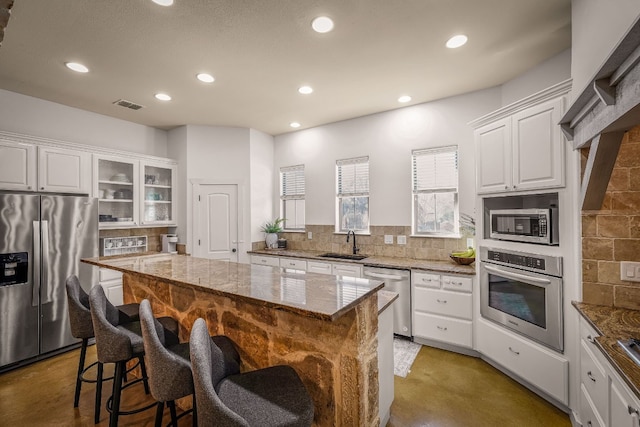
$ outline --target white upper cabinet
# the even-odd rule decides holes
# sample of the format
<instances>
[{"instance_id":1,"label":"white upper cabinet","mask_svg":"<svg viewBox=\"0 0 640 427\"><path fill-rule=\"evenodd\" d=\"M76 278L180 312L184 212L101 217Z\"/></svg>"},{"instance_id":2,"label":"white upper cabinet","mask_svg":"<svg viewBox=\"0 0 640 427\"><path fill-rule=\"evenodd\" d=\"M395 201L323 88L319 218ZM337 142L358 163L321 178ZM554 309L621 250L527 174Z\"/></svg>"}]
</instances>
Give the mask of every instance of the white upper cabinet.
<instances>
[{"instance_id":1,"label":"white upper cabinet","mask_svg":"<svg viewBox=\"0 0 640 427\"><path fill-rule=\"evenodd\" d=\"M97 155L93 155L93 166L94 175L93 184L93 196L99 198L99 220L100 228L120 228L124 226L137 226L139 219L139 208L138 199L139 185L136 185L139 177L139 161L124 157Z\"/></svg>"},{"instance_id":2,"label":"white upper cabinet","mask_svg":"<svg viewBox=\"0 0 640 427\"><path fill-rule=\"evenodd\" d=\"M142 160L140 163L140 180L142 189L140 193L141 207L141 214L140 225L176 225L176 205L175 201L176 175L177 169L176 165L160 162L154 162Z\"/></svg>"},{"instance_id":3,"label":"white upper cabinet","mask_svg":"<svg viewBox=\"0 0 640 427\"><path fill-rule=\"evenodd\" d=\"M91 155L87 152L65 148L49 147L40 146L38 149L38 191L68 193L80 193L87 194L90 192L91 172Z\"/></svg>"},{"instance_id":4,"label":"white upper cabinet","mask_svg":"<svg viewBox=\"0 0 640 427\"><path fill-rule=\"evenodd\" d=\"M520 191L561 187L565 186L564 167L564 140L559 124L565 104L565 95L571 87L567 81L557 85L481 118L470 124L475 127L474 136L476 147L476 167L477 189L478 194Z\"/></svg>"},{"instance_id":5,"label":"white upper cabinet","mask_svg":"<svg viewBox=\"0 0 640 427\"><path fill-rule=\"evenodd\" d=\"M23 191L36 191L36 146L32 144L12 141L0 137L0 189Z\"/></svg>"}]
</instances>

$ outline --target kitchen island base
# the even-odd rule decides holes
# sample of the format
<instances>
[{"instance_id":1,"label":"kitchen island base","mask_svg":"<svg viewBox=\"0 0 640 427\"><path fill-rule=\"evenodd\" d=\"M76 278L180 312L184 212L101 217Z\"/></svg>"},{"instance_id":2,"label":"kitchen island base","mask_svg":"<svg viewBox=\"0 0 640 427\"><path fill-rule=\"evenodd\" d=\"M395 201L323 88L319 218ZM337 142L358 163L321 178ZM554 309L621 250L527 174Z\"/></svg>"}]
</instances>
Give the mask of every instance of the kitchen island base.
<instances>
[{"instance_id":1,"label":"kitchen island base","mask_svg":"<svg viewBox=\"0 0 640 427\"><path fill-rule=\"evenodd\" d=\"M124 299L127 303L150 299L155 316L171 316L179 321L181 340L187 341L195 319L201 317L205 319L211 334L224 334L235 342L241 355L243 372L280 364L291 365L300 376L314 402L314 426L376 426L380 424L378 378L378 316L377 293L372 293L343 315L333 320L312 317L285 310L278 310L256 301L232 298L170 281L151 278L126 272L123 277Z\"/></svg>"}]
</instances>

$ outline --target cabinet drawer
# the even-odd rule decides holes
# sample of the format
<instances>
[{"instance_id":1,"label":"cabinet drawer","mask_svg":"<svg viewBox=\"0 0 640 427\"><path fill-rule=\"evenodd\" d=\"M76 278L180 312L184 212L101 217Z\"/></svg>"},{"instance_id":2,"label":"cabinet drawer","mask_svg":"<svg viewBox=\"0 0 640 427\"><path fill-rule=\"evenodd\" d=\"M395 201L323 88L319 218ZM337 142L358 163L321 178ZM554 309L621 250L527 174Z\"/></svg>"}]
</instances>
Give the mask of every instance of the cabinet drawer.
<instances>
[{"instance_id":1,"label":"cabinet drawer","mask_svg":"<svg viewBox=\"0 0 640 427\"><path fill-rule=\"evenodd\" d=\"M415 312L413 322L412 333L414 336L441 341L465 347L472 347L472 322L470 321L455 319L419 312Z\"/></svg>"},{"instance_id":2,"label":"cabinet drawer","mask_svg":"<svg viewBox=\"0 0 640 427\"><path fill-rule=\"evenodd\" d=\"M599 336L595 329L580 315L580 339L586 343L588 348L595 354L597 353L600 354L600 350L596 347L594 339Z\"/></svg>"},{"instance_id":3,"label":"cabinet drawer","mask_svg":"<svg viewBox=\"0 0 640 427\"><path fill-rule=\"evenodd\" d=\"M565 405L568 405L568 361L547 349L527 341L495 325L480 319L477 323L477 335L476 339L478 350L491 359L530 383L536 386Z\"/></svg>"},{"instance_id":4,"label":"cabinet drawer","mask_svg":"<svg viewBox=\"0 0 640 427\"><path fill-rule=\"evenodd\" d=\"M472 278L468 277L450 276L446 276L441 276L442 288L445 289L466 292L472 292Z\"/></svg>"},{"instance_id":5,"label":"cabinet drawer","mask_svg":"<svg viewBox=\"0 0 640 427\"><path fill-rule=\"evenodd\" d=\"M99 273L99 281L102 282L112 280L122 280L122 277L123 273L119 271L113 270L112 269L100 268Z\"/></svg>"},{"instance_id":6,"label":"cabinet drawer","mask_svg":"<svg viewBox=\"0 0 640 427\"><path fill-rule=\"evenodd\" d=\"M434 314L457 317L470 320L472 317L472 295L461 293L416 287L413 297L413 309L419 311L425 311Z\"/></svg>"},{"instance_id":7,"label":"cabinet drawer","mask_svg":"<svg viewBox=\"0 0 640 427\"><path fill-rule=\"evenodd\" d=\"M299 270L305 270L306 272L307 263L305 260L299 259L284 258L280 258L279 266L283 268L289 268Z\"/></svg>"},{"instance_id":8,"label":"cabinet drawer","mask_svg":"<svg viewBox=\"0 0 640 427\"><path fill-rule=\"evenodd\" d=\"M580 414L583 427L605 427L605 425L601 418L597 413L597 411L594 407L592 402L584 386L585 385L581 385L580 408Z\"/></svg>"},{"instance_id":9,"label":"cabinet drawer","mask_svg":"<svg viewBox=\"0 0 640 427\"><path fill-rule=\"evenodd\" d=\"M332 273L332 267L330 263L319 262L315 261L307 261L307 271L310 272L314 273L331 275Z\"/></svg>"},{"instance_id":10,"label":"cabinet drawer","mask_svg":"<svg viewBox=\"0 0 640 427\"><path fill-rule=\"evenodd\" d=\"M251 263L254 264L264 265L271 266L279 267L280 265L279 258L275 257L252 255L251 258Z\"/></svg>"},{"instance_id":11,"label":"cabinet drawer","mask_svg":"<svg viewBox=\"0 0 640 427\"><path fill-rule=\"evenodd\" d=\"M593 405L603 420L608 419L608 378L601 364L597 361L592 353L588 348L589 343L581 339L580 360L580 374L581 382L591 398Z\"/></svg>"},{"instance_id":12,"label":"cabinet drawer","mask_svg":"<svg viewBox=\"0 0 640 427\"><path fill-rule=\"evenodd\" d=\"M362 268L360 265L348 264L332 264L332 274L337 275L355 277L362 277Z\"/></svg>"},{"instance_id":13,"label":"cabinet drawer","mask_svg":"<svg viewBox=\"0 0 640 427\"><path fill-rule=\"evenodd\" d=\"M412 285L417 286L435 288L440 288L441 284L440 279L440 275L420 272L412 271Z\"/></svg>"}]
</instances>

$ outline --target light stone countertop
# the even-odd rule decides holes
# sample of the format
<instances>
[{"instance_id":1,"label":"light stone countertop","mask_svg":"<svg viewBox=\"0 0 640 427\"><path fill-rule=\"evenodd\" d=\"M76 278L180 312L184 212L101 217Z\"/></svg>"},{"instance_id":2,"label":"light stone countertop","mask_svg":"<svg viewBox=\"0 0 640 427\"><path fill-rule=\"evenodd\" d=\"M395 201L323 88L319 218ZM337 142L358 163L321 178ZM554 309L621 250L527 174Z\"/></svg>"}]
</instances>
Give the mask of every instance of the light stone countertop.
<instances>
[{"instance_id":1,"label":"light stone countertop","mask_svg":"<svg viewBox=\"0 0 640 427\"><path fill-rule=\"evenodd\" d=\"M191 288L234 299L243 300L254 304L329 321L337 319L365 299L383 288L383 282L369 279L285 271L277 267L234 263L187 256L166 254L140 256L91 258L81 260L89 264L151 279ZM382 309L393 301L393 296L387 295Z\"/></svg>"},{"instance_id":2,"label":"light stone countertop","mask_svg":"<svg viewBox=\"0 0 640 427\"><path fill-rule=\"evenodd\" d=\"M367 266L385 268L406 269L421 270L440 273L467 275L476 275L475 264L467 266L454 263L454 261L428 260L423 260L407 258L401 258L370 256L360 260L341 259L321 257L326 252L279 249L264 249L262 250L247 251L248 254L310 259L315 261L353 263Z\"/></svg>"}]
</instances>

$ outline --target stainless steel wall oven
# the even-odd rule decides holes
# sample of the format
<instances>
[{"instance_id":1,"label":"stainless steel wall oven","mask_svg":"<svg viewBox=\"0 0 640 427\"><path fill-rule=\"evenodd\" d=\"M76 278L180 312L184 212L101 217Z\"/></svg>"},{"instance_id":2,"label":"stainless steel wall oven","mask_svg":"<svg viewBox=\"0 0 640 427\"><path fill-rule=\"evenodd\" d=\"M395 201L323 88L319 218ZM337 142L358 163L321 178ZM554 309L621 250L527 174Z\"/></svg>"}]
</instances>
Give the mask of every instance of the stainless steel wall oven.
<instances>
[{"instance_id":1,"label":"stainless steel wall oven","mask_svg":"<svg viewBox=\"0 0 640 427\"><path fill-rule=\"evenodd\" d=\"M517 251L480 247L480 284L481 316L560 352L564 350L563 328L562 257L534 254Z\"/></svg>"}]
</instances>

